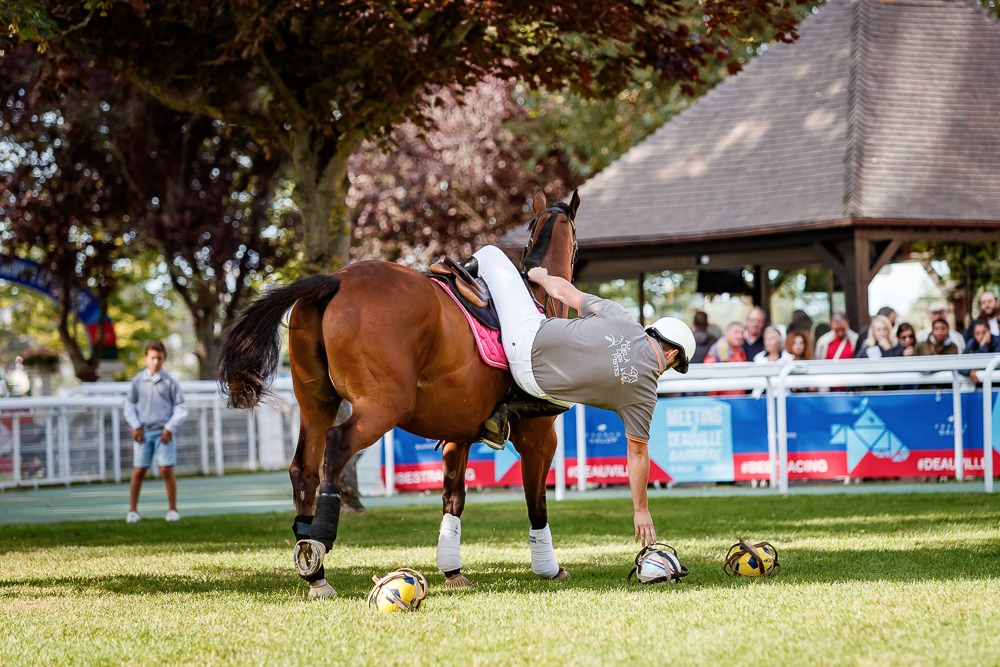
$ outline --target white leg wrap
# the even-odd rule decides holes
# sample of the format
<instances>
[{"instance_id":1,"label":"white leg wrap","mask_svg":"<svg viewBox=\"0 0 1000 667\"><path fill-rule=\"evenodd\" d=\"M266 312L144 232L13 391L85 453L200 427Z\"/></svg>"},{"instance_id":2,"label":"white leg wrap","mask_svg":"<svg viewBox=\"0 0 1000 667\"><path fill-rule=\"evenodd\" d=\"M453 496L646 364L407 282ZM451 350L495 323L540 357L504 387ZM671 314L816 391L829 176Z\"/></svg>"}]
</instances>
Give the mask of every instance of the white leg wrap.
<instances>
[{"instance_id":1,"label":"white leg wrap","mask_svg":"<svg viewBox=\"0 0 1000 667\"><path fill-rule=\"evenodd\" d=\"M436 566L444 573L454 572L461 569L460 545L461 539L461 519L451 514L444 514L441 521L436 557Z\"/></svg>"},{"instance_id":2,"label":"white leg wrap","mask_svg":"<svg viewBox=\"0 0 1000 667\"><path fill-rule=\"evenodd\" d=\"M544 528L539 530L529 529L529 535L532 571L541 577L548 579L552 579L558 574L560 569L554 554L550 529L548 523Z\"/></svg>"}]
</instances>

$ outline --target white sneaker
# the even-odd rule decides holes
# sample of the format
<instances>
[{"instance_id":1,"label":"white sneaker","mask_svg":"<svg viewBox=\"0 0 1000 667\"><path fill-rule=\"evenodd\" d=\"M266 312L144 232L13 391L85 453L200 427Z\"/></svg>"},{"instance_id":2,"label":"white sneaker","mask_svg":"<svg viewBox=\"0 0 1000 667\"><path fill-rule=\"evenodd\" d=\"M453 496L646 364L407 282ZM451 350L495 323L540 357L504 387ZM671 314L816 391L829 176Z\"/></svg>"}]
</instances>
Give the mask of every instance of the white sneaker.
<instances>
[{"instance_id":1,"label":"white sneaker","mask_svg":"<svg viewBox=\"0 0 1000 667\"><path fill-rule=\"evenodd\" d=\"M165 516L165 520L169 522L179 521L181 517L179 513L175 510L169 510Z\"/></svg>"},{"instance_id":2,"label":"white sneaker","mask_svg":"<svg viewBox=\"0 0 1000 667\"><path fill-rule=\"evenodd\" d=\"M129 511L126 517L126 522L130 524L139 522L141 518L138 512L133 511Z\"/></svg>"}]
</instances>

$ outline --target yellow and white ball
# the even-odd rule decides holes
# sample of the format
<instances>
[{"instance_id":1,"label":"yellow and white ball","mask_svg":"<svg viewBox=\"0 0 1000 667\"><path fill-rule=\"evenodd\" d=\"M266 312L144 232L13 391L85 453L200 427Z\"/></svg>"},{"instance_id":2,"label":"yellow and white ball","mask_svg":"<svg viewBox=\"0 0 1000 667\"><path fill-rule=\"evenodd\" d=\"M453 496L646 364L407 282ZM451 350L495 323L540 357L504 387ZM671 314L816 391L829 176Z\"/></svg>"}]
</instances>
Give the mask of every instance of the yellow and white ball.
<instances>
[{"instance_id":1,"label":"yellow and white ball","mask_svg":"<svg viewBox=\"0 0 1000 667\"><path fill-rule=\"evenodd\" d=\"M401 568L380 578L373 576L374 586L368 596L368 605L383 613L391 613L403 611L418 611L427 595L427 583L425 578L417 571L407 568Z\"/></svg>"}]
</instances>

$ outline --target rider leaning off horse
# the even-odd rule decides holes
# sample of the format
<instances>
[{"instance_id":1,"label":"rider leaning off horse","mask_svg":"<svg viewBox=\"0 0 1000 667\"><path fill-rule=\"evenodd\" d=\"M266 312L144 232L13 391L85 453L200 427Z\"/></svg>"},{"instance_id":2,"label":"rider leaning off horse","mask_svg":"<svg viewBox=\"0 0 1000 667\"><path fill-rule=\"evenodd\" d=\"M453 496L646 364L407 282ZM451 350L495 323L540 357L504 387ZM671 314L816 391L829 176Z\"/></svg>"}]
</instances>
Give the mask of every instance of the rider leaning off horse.
<instances>
[{"instance_id":1,"label":"rider leaning off horse","mask_svg":"<svg viewBox=\"0 0 1000 667\"><path fill-rule=\"evenodd\" d=\"M550 296L577 310L580 316L574 319L546 318L539 311L518 270L501 250L491 245L477 251L465 267L485 280L499 316L502 341L514 380L521 389L558 411L579 403L616 412L623 421L628 445L628 476L633 499L635 540L647 545L657 541L654 525L647 506L647 487L650 465L648 446L650 426L657 399L658 377L669 368L685 374L697 344L691 331L679 318L663 317L645 330L620 304L582 292L565 279L549 274L546 268L526 266L528 279L542 287ZM487 422L485 438L502 442L510 407L503 403ZM531 542L551 543L548 526L531 532ZM513 416L531 416L527 413L514 411Z\"/></svg>"}]
</instances>

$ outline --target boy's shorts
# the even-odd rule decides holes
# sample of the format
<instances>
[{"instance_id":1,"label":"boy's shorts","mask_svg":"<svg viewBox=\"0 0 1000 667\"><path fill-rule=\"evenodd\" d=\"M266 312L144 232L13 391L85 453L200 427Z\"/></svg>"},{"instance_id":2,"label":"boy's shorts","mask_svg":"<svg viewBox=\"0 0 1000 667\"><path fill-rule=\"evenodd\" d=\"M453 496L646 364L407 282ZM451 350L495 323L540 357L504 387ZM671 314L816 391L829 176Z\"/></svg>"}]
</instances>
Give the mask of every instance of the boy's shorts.
<instances>
[{"instance_id":1,"label":"boy's shorts","mask_svg":"<svg viewBox=\"0 0 1000 667\"><path fill-rule=\"evenodd\" d=\"M176 465L176 439L172 438L168 444L161 443L162 429L145 428L144 433L144 443L133 442L133 468L150 468L155 453L158 467L171 467Z\"/></svg>"}]
</instances>

